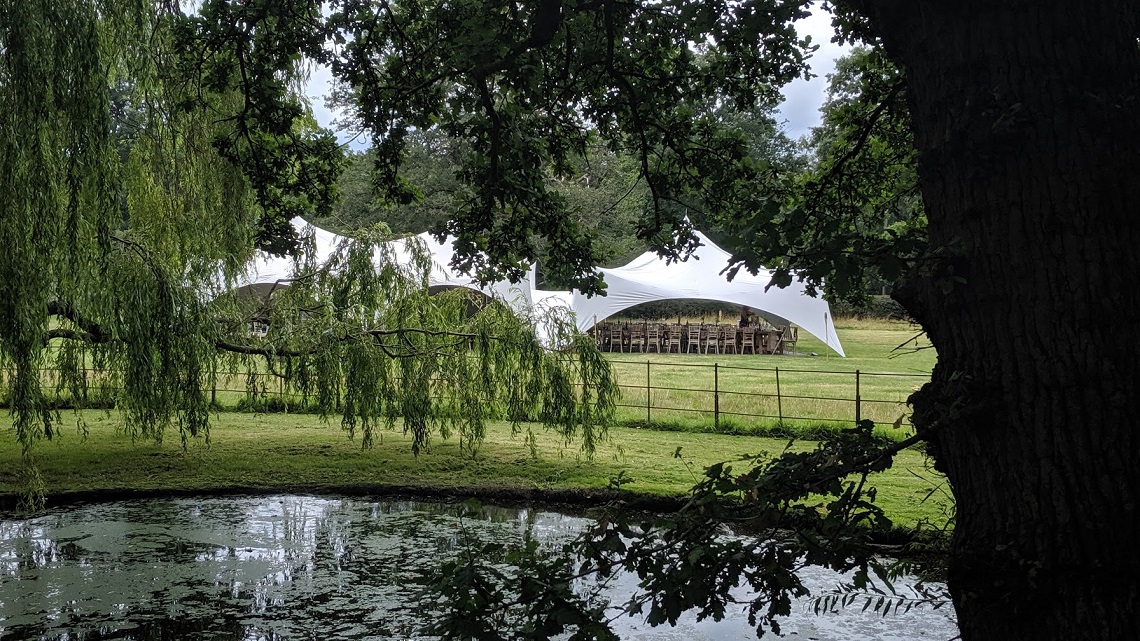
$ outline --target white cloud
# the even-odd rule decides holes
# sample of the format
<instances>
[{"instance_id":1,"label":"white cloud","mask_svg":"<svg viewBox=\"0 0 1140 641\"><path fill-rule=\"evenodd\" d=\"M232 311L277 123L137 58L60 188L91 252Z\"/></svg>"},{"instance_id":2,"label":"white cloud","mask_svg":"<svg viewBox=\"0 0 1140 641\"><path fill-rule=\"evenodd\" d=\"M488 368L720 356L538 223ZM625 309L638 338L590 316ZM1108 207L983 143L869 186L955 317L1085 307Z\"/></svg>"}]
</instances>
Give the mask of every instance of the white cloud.
<instances>
[{"instance_id":1,"label":"white cloud","mask_svg":"<svg viewBox=\"0 0 1140 641\"><path fill-rule=\"evenodd\" d=\"M331 92L333 87L331 67L324 65L314 65L305 87L305 93L311 105L315 118L320 125L333 131L342 145L347 145L354 150L360 151L370 148L370 143L367 136L357 134L337 127L335 121L342 115L336 110L330 109L326 103L327 97Z\"/></svg>"},{"instance_id":2,"label":"white cloud","mask_svg":"<svg viewBox=\"0 0 1140 641\"><path fill-rule=\"evenodd\" d=\"M807 134L809 130L820 123L819 110L825 99L827 84L826 75L834 71L836 59L850 53L850 46L831 43L835 31L831 23L831 15L817 3L809 17L796 23L797 30L800 35L810 35L813 44L818 44L819 48L810 59L810 67L814 77L809 80L796 80L783 88L784 101L778 108L779 117L784 123L786 133L794 139Z\"/></svg>"}]
</instances>

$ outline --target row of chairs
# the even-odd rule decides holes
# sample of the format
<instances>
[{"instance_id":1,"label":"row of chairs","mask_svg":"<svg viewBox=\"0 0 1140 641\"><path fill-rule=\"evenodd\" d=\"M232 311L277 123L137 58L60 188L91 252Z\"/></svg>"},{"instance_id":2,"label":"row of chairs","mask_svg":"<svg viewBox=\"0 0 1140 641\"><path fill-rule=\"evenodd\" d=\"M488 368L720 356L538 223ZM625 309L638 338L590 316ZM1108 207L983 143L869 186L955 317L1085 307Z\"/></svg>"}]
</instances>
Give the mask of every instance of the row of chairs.
<instances>
[{"instance_id":1,"label":"row of chairs","mask_svg":"<svg viewBox=\"0 0 1140 641\"><path fill-rule=\"evenodd\" d=\"M605 351L676 353L756 353L781 354L790 348L793 352L798 338L798 327L782 327L773 329L755 328L739 328L735 326L694 324L682 325L668 325L649 323L632 324L602 323L595 328L595 336L601 349Z\"/></svg>"}]
</instances>

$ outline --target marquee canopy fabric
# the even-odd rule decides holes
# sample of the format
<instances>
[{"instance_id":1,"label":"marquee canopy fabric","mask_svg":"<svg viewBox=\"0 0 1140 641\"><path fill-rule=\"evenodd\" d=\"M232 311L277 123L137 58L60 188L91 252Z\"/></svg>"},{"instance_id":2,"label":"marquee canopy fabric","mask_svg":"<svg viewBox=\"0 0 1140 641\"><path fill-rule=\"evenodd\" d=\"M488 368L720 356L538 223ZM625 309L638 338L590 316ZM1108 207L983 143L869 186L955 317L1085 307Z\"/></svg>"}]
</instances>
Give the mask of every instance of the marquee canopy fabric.
<instances>
[{"instance_id":1,"label":"marquee canopy fabric","mask_svg":"<svg viewBox=\"0 0 1140 641\"><path fill-rule=\"evenodd\" d=\"M700 242L698 249L685 261L668 263L654 252L647 252L623 267L611 269L599 268L608 287L606 296L589 298L577 292L536 290L533 266L521 283L514 284L504 281L481 285L471 276L457 272L449 267L454 253L451 238L441 243L427 233L416 236L426 247L433 264L428 280L431 288L463 287L503 301L522 317L534 318L532 311L545 312L553 308L569 309L575 316L577 327L584 331L608 317L641 303L675 299L700 299L720 301L748 307L775 324L794 324L819 339L842 356L844 352L835 331L828 303L824 299L808 296L802 283L794 282L786 288L768 287L772 273L761 269L755 276L742 270L730 281L722 272L732 256L699 232L695 232ZM275 288L287 286L293 278L293 260L258 253L236 285L265 296ZM310 226L300 217L291 222L300 235L313 230L317 264L329 259L345 239L331 232ZM411 265L410 238L390 242L396 262L402 265ZM539 324L535 331L547 333Z\"/></svg>"},{"instance_id":2,"label":"marquee canopy fabric","mask_svg":"<svg viewBox=\"0 0 1140 641\"><path fill-rule=\"evenodd\" d=\"M755 276L741 269L731 281L721 271L728 266L731 255L717 246L703 234L695 232L701 245L686 261L669 263L654 252L646 252L625 266L612 269L600 268L607 286L607 296L589 298L577 292L573 292L571 305L579 329L585 330L606 318L638 304L669 299L702 299L726 302L748 307L774 324L781 325L794 324L819 339L840 355L844 353L834 327L828 303L821 298L808 296L802 283L794 282L786 288L767 287L771 279L771 271L761 269Z\"/></svg>"},{"instance_id":3,"label":"marquee canopy fabric","mask_svg":"<svg viewBox=\"0 0 1140 641\"><path fill-rule=\"evenodd\" d=\"M413 237L424 244L431 259L432 269L428 275L429 287L433 289L461 287L480 292L487 296L501 299L518 313L530 307L533 278L533 268L524 280L517 284L501 281L482 286L475 278L455 271L449 266L454 253L450 237L443 243L438 242L431 234L423 233ZM294 276L294 263L292 258L271 256L262 252L258 254L237 281L236 286L261 295L266 295L276 288L287 286ZM312 229L316 264L324 264L347 238L322 229L312 226L298 216L291 221L298 234L302 236ZM410 266L412 261L411 239L399 239L389 243L396 262L404 266Z\"/></svg>"},{"instance_id":4,"label":"marquee canopy fabric","mask_svg":"<svg viewBox=\"0 0 1140 641\"><path fill-rule=\"evenodd\" d=\"M263 296L267 295L275 289L288 286L294 275L294 262L292 258L273 256L262 251L258 251L243 273L237 279L236 288ZM299 216L290 221L299 236L305 235L307 229L312 229L314 236L315 260L317 264L324 264L345 238L331 232L315 227L311 227Z\"/></svg>"}]
</instances>

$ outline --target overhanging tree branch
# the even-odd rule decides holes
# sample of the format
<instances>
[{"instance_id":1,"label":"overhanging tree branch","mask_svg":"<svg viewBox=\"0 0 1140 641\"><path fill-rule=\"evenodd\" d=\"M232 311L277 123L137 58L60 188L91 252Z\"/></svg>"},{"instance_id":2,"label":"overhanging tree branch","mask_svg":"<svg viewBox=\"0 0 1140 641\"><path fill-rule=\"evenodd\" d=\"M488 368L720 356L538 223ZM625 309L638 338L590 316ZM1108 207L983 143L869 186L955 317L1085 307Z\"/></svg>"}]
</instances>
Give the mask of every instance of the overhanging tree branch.
<instances>
[{"instance_id":1,"label":"overhanging tree branch","mask_svg":"<svg viewBox=\"0 0 1140 641\"><path fill-rule=\"evenodd\" d=\"M112 337L110 332L108 332L98 324L82 316L73 306L66 302L58 300L48 301L47 310L48 314L66 319L81 329L87 335L83 338L73 331L64 329L54 329L49 332L49 338L57 338L80 339L95 343L102 343L110 341ZM53 331L58 335L52 336Z\"/></svg>"},{"instance_id":2,"label":"overhanging tree branch","mask_svg":"<svg viewBox=\"0 0 1140 641\"><path fill-rule=\"evenodd\" d=\"M813 208L818 202L827 184L838 176L842 177L843 170L847 163L856 156L864 149L880 119L886 112L892 103L905 88L905 81L900 78L891 87L887 94L861 123L858 135L849 149L833 162L827 172L819 179L811 201Z\"/></svg>"},{"instance_id":3,"label":"overhanging tree branch","mask_svg":"<svg viewBox=\"0 0 1140 641\"><path fill-rule=\"evenodd\" d=\"M449 346L456 349L465 346L471 341L482 338L493 341L503 341L503 337L476 333L410 327L391 329L368 329L360 332L344 334L340 342L370 339L388 356L394 358L412 358L441 353L438 349L424 350L417 348L412 343L407 343L410 349L395 351L378 339L388 336L405 337L411 335L418 335L459 339ZM81 331L64 328L53 328L46 333L46 340L56 339L80 341L94 344L104 344L114 340L112 333L81 315L74 307L64 301L52 301L48 307L49 315L64 318L80 327ZM216 340L213 347L231 353L255 356L293 358L309 356L317 353L316 348L302 349L267 346L246 345L225 340Z\"/></svg>"}]
</instances>

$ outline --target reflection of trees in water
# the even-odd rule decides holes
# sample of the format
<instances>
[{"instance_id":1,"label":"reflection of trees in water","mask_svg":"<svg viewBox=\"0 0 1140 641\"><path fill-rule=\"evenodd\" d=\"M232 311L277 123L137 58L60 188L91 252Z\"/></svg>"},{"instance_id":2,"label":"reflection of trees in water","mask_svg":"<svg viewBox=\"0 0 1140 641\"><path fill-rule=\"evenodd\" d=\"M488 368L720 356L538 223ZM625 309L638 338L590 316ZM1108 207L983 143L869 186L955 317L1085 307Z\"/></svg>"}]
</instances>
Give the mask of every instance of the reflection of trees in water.
<instances>
[{"instance_id":1,"label":"reflection of trees in water","mask_svg":"<svg viewBox=\"0 0 1140 641\"><path fill-rule=\"evenodd\" d=\"M129 639L133 641L176 641L207 636L218 641L282 641L287 638L272 630L252 630L236 616L229 616L223 613L220 618L168 619L142 621L130 629L125 637L123 630L108 628L81 631L67 636L68 641L96 641Z\"/></svg>"},{"instance_id":2,"label":"reflection of trees in water","mask_svg":"<svg viewBox=\"0 0 1140 641\"><path fill-rule=\"evenodd\" d=\"M59 562L64 553L56 543L43 537L43 528L24 522L6 522L0 525L0 540L15 542L10 548L5 548L0 556L0 576L6 578L15 578L24 572Z\"/></svg>"},{"instance_id":3,"label":"reflection of trees in water","mask_svg":"<svg viewBox=\"0 0 1140 641\"><path fill-rule=\"evenodd\" d=\"M480 541L517 541L524 535L561 541L577 532L583 520L529 509L397 501L332 500L314 497L229 498L137 501L76 508L25 521L0 521L0 599L5 611L5 638L39 637L75 640L114 638L151 639L209 638L230 639L405 637L414 634L422 619L414 579L436 570L440 562L466 544L464 532Z\"/></svg>"},{"instance_id":4,"label":"reflection of trees in water","mask_svg":"<svg viewBox=\"0 0 1140 641\"><path fill-rule=\"evenodd\" d=\"M0 521L0 576L18 577L21 573L68 563L83 566L98 561L81 543L88 535L64 536L52 536L67 524L60 515L37 518L25 521ZM105 531L111 535L121 535L125 525L111 520L104 524Z\"/></svg>"}]
</instances>

